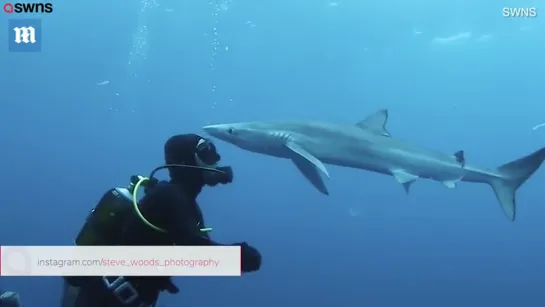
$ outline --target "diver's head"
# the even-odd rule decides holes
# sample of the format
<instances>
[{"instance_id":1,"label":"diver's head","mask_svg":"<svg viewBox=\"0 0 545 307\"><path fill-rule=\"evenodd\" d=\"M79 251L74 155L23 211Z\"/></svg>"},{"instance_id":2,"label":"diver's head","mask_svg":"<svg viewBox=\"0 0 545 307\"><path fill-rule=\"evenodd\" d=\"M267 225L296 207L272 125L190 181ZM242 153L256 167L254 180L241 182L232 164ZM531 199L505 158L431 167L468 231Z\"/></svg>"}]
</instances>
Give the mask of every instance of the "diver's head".
<instances>
[{"instance_id":1,"label":"diver's head","mask_svg":"<svg viewBox=\"0 0 545 307\"><path fill-rule=\"evenodd\" d=\"M194 156L196 165L203 168L202 176L203 174L204 183L211 186L217 185L218 183L225 184L231 183L233 179L232 167L228 166L221 167L217 165L221 158L214 144L206 138L200 138L196 146L196 150ZM215 169L220 171L205 170L207 168Z\"/></svg>"},{"instance_id":2,"label":"diver's head","mask_svg":"<svg viewBox=\"0 0 545 307\"><path fill-rule=\"evenodd\" d=\"M169 172L171 181L200 188L197 194L204 185L214 186L218 184L224 184L231 183L233 179L233 173L230 166L222 167L218 166L221 157L217 151L215 145L210 141L195 134L185 134L171 137L165 144L165 162L168 164L176 164L192 166L195 168L173 167L169 167Z\"/></svg>"}]
</instances>

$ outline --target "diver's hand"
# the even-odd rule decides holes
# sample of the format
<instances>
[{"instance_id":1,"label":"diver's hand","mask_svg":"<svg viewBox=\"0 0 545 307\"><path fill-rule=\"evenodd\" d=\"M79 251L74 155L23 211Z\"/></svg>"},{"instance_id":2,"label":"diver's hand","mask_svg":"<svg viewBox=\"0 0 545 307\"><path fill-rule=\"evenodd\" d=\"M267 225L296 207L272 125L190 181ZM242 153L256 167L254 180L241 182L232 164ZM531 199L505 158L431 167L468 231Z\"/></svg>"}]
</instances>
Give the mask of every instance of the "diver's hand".
<instances>
[{"instance_id":1,"label":"diver's hand","mask_svg":"<svg viewBox=\"0 0 545 307\"><path fill-rule=\"evenodd\" d=\"M249 245L245 242L234 244L241 247L241 266L242 272L248 272L259 271L261 264L261 255L257 249Z\"/></svg>"}]
</instances>

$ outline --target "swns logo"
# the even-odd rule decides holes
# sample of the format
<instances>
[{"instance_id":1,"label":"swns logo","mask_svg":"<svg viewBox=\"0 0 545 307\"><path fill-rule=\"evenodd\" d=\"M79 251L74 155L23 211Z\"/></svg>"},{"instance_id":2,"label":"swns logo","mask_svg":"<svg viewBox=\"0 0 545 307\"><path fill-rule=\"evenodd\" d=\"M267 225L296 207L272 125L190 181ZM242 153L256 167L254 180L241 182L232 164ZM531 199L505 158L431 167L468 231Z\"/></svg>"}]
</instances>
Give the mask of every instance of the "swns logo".
<instances>
[{"instance_id":1,"label":"swns logo","mask_svg":"<svg viewBox=\"0 0 545 307\"><path fill-rule=\"evenodd\" d=\"M3 8L4 12L8 14L17 13L53 13L53 3L8 3L10 2L4 4Z\"/></svg>"},{"instance_id":2,"label":"swns logo","mask_svg":"<svg viewBox=\"0 0 545 307\"><path fill-rule=\"evenodd\" d=\"M502 10L502 16L508 18L513 17L518 18L516 17L523 18L530 18L537 17L537 8L533 7L522 8L510 7L504 7Z\"/></svg>"}]
</instances>

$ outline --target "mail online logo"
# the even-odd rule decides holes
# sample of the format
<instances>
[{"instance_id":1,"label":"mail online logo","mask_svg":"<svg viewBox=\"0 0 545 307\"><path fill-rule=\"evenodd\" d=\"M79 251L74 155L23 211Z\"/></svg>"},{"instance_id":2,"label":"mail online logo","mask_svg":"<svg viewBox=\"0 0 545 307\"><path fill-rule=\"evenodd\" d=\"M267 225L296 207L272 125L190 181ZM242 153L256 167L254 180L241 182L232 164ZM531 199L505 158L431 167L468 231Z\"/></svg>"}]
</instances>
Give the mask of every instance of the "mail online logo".
<instances>
[{"instance_id":1,"label":"mail online logo","mask_svg":"<svg viewBox=\"0 0 545 307\"><path fill-rule=\"evenodd\" d=\"M53 12L53 3L12 3L8 2L3 5L3 9L5 13L9 14L16 13L40 13L44 14Z\"/></svg>"},{"instance_id":2,"label":"mail online logo","mask_svg":"<svg viewBox=\"0 0 545 307\"><path fill-rule=\"evenodd\" d=\"M40 52L41 50L42 34L41 19L10 19L8 22L8 26L9 52Z\"/></svg>"}]
</instances>

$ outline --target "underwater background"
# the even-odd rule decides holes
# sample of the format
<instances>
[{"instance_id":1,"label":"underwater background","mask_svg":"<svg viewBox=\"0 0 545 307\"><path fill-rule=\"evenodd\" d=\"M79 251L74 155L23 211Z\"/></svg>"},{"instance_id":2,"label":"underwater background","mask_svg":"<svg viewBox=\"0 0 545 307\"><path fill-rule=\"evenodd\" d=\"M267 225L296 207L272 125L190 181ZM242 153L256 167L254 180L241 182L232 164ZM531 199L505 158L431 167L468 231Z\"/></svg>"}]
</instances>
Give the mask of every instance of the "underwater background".
<instances>
[{"instance_id":1,"label":"underwater background","mask_svg":"<svg viewBox=\"0 0 545 307\"><path fill-rule=\"evenodd\" d=\"M172 134L201 132L202 125L255 120L310 119L354 124L383 107L391 112L388 127L393 136L448 153L464 149L468 163L493 167L523 156L545 145L545 129L531 129L545 120L545 59L545 17L527 18L503 18L502 7L545 7L544 1L476 1L258 0L183 0L97 1L54 1L54 13L42 16L43 40L41 53L8 53L6 31L0 31L0 107L1 176L0 181L0 245L71 245L88 213L108 188L127 185L130 175L145 174L163 162L163 144ZM182 293L175 295L162 294L158 306L225 306L462 307L545 306L545 170L539 170L518 192L517 220L512 224L505 217L491 189L485 185L463 183L451 190L436 182L419 180L408 195L392 177L330 165L329 198L317 192L289 161L250 153L218 141L223 163L233 165L236 180L231 185L205 189L198 200L217 241L227 243L247 241L263 252L262 270L239 278L185 277L174 278ZM0 288L20 292L25 306L59 306L61 277L2 278ZM7 24L7 14L1 14L2 24Z\"/></svg>"}]
</instances>

